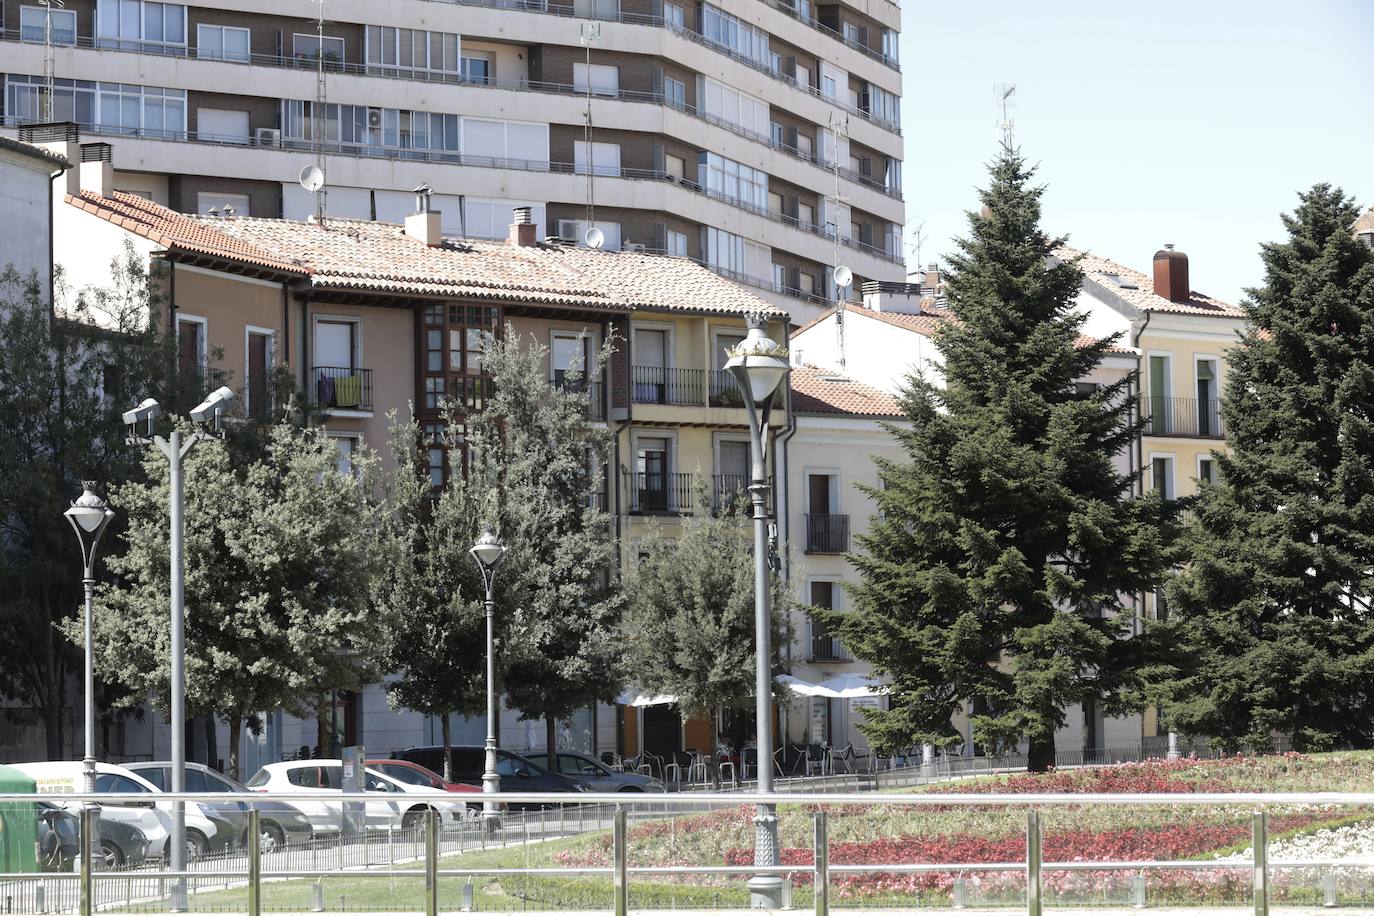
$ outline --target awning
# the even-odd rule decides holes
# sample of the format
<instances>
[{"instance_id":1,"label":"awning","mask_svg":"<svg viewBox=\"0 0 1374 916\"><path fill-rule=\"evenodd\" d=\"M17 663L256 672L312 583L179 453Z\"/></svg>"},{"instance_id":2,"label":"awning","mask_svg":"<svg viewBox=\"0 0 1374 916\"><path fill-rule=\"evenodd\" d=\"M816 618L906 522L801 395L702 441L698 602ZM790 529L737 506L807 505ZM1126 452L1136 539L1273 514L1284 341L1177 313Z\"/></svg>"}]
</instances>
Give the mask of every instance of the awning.
<instances>
[{"instance_id":1,"label":"awning","mask_svg":"<svg viewBox=\"0 0 1374 916\"><path fill-rule=\"evenodd\" d=\"M888 693L889 688L884 685L873 683L867 675L851 674L844 674L823 681L817 686L827 692L822 695L845 699L878 696Z\"/></svg>"},{"instance_id":2,"label":"awning","mask_svg":"<svg viewBox=\"0 0 1374 916\"><path fill-rule=\"evenodd\" d=\"M654 695L631 692L626 692L617 698L617 703L624 706L637 707L643 707L675 704L679 699L673 695Z\"/></svg>"}]
</instances>

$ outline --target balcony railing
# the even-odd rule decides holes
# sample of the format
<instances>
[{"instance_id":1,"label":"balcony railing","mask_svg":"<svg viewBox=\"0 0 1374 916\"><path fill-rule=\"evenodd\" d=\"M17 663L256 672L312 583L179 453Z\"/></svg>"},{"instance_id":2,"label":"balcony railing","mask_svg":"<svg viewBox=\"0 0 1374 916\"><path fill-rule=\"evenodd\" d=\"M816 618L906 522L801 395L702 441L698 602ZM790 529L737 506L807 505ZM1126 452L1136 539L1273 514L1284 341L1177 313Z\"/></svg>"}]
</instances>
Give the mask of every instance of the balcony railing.
<instances>
[{"instance_id":1,"label":"balcony railing","mask_svg":"<svg viewBox=\"0 0 1374 916\"><path fill-rule=\"evenodd\" d=\"M586 417L591 420L601 421L605 419L606 413L603 383L596 379L589 379L584 374L566 375L562 370L557 370L552 383L555 388L565 391L586 394L587 404Z\"/></svg>"},{"instance_id":2,"label":"balcony railing","mask_svg":"<svg viewBox=\"0 0 1374 916\"><path fill-rule=\"evenodd\" d=\"M1219 400L1187 398L1146 396L1142 398L1141 410L1145 421L1144 435L1222 439L1225 434Z\"/></svg>"},{"instance_id":3,"label":"balcony railing","mask_svg":"<svg viewBox=\"0 0 1374 916\"><path fill-rule=\"evenodd\" d=\"M838 638L823 634L812 634L809 646L808 660L815 662L850 662L854 660L853 656Z\"/></svg>"},{"instance_id":4,"label":"balcony railing","mask_svg":"<svg viewBox=\"0 0 1374 916\"><path fill-rule=\"evenodd\" d=\"M637 514L669 513L676 514L691 514L694 506L694 475L690 473L651 473L631 472L626 474L629 497L629 512Z\"/></svg>"},{"instance_id":5,"label":"balcony railing","mask_svg":"<svg viewBox=\"0 0 1374 916\"><path fill-rule=\"evenodd\" d=\"M729 371L721 369L710 370L709 385L711 406L722 407L743 407L745 403L745 397L734 377Z\"/></svg>"},{"instance_id":6,"label":"balcony railing","mask_svg":"<svg viewBox=\"0 0 1374 916\"><path fill-rule=\"evenodd\" d=\"M713 476L713 506L717 512L729 508L740 501L749 499L749 491L750 479L749 475L731 474L718 474Z\"/></svg>"},{"instance_id":7,"label":"balcony railing","mask_svg":"<svg viewBox=\"0 0 1374 916\"><path fill-rule=\"evenodd\" d=\"M703 402L702 382L703 370L671 368L648 366L632 366L633 399L635 403L686 405L701 406Z\"/></svg>"},{"instance_id":8,"label":"balcony railing","mask_svg":"<svg viewBox=\"0 0 1374 916\"><path fill-rule=\"evenodd\" d=\"M849 516L842 514L807 514L805 518L806 522L806 553L834 554L846 552L849 548Z\"/></svg>"},{"instance_id":9,"label":"balcony railing","mask_svg":"<svg viewBox=\"0 0 1374 916\"><path fill-rule=\"evenodd\" d=\"M372 370L347 367L316 366L312 368L311 403L314 408L358 410L373 410Z\"/></svg>"}]
</instances>

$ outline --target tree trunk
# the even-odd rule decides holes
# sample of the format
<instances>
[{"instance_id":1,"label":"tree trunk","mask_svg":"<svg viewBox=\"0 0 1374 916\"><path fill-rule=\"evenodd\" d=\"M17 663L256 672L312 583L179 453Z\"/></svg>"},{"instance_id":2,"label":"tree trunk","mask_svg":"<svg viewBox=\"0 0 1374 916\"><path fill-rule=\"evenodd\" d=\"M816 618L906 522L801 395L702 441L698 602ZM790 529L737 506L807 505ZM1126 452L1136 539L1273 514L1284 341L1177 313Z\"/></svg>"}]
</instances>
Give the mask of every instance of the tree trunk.
<instances>
[{"instance_id":1,"label":"tree trunk","mask_svg":"<svg viewBox=\"0 0 1374 916\"><path fill-rule=\"evenodd\" d=\"M239 760L241 739L242 717L239 712L231 712L229 716L229 753L228 766L229 776L237 781L242 779Z\"/></svg>"},{"instance_id":2,"label":"tree trunk","mask_svg":"<svg viewBox=\"0 0 1374 916\"><path fill-rule=\"evenodd\" d=\"M1054 736L1052 732L1048 737L1041 739L1030 739L1027 756L1027 771L1032 772L1046 772L1054 766L1056 753Z\"/></svg>"},{"instance_id":3,"label":"tree trunk","mask_svg":"<svg viewBox=\"0 0 1374 916\"><path fill-rule=\"evenodd\" d=\"M446 712L441 716L443 751L443 769L442 773L443 779L447 782L453 782L451 749L452 750L451 720L450 714Z\"/></svg>"},{"instance_id":4,"label":"tree trunk","mask_svg":"<svg viewBox=\"0 0 1374 916\"><path fill-rule=\"evenodd\" d=\"M557 749L556 745L557 727L556 717L546 714L545 721L547 765L548 770L553 773L559 772L556 756Z\"/></svg>"},{"instance_id":5,"label":"tree trunk","mask_svg":"<svg viewBox=\"0 0 1374 916\"><path fill-rule=\"evenodd\" d=\"M322 758L328 755L329 738L328 734L327 715L332 713L332 709L326 711L326 696L322 694L318 698L317 711L317 728L315 757Z\"/></svg>"},{"instance_id":6,"label":"tree trunk","mask_svg":"<svg viewBox=\"0 0 1374 916\"><path fill-rule=\"evenodd\" d=\"M203 725L205 729L207 765L214 769L219 769L221 765L218 757L218 739L216 718L214 714L206 714L203 718Z\"/></svg>"},{"instance_id":7,"label":"tree trunk","mask_svg":"<svg viewBox=\"0 0 1374 916\"><path fill-rule=\"evenodd\" d=\"M47 756L49 760L60 760L65 758L63 747L59 705L50 696L42 711L45 724L45 734L47 749Z\"/></svg>"}]
</instances>

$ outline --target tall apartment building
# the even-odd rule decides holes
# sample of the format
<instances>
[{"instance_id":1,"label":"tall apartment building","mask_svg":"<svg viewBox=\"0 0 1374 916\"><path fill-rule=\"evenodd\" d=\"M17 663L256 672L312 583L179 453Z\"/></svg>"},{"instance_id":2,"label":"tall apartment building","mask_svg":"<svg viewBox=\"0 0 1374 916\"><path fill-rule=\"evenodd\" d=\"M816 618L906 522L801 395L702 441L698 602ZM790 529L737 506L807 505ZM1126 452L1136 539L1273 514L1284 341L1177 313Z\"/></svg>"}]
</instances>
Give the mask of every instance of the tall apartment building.
<instances>
[{"instance_id":1,"label":"tall apartment building","mask_svg":"<svg viewBox=\"0 0 1374 916\"><path fill-rule=\"evenodd\" d=\"M831 268L841 262L862 280L903 280L899 44L900 7L891 0L719 0L576 0L568 6L545 0L239 0L201 5L131 0L68 0L65 10L3 0L3 115L5 129L42 121L75 121L86 138L120 137L115 187L184 212L303 218L322 208L327 215L400 222L411 208L412 188L428 183L448 236L503 238L514 206L529 206L544 234L582 240L590 220L603 230L606 245L687 255L757 289L800 321L815 317L832 297ZM297 184L302 168L320 165L328 182L319 197Z\"/></svg>"}]
</instances>

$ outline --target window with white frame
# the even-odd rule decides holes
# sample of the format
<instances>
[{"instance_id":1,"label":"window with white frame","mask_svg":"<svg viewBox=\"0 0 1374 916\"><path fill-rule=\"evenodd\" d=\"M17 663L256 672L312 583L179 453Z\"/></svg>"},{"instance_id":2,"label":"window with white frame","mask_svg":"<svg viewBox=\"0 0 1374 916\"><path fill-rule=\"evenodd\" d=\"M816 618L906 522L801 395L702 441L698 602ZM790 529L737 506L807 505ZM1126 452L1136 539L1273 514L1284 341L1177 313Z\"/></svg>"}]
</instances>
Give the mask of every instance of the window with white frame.
<instances>
[{"instance_id":1,"label":"window with white frame","mask_svg":"<svg viewBox=\"0 0 1374 916\"><path fill-rule=\"evenodd\" d=\"M717 269L767 282L771 276L771 249L715 227L706 227L703 231L706 264Z\"/></svg>"},{"instance_id":2,"label":"window with white frame","mask_svg":"<svg viewBox=\"0 0 1374 916\"><path fill-rule=\"evenodd\" d=\"M196 132L198 138L247 145L250 141L250 117L248 111L199 107L196 112Z\"/></svg>"},{"instance_id":3,"label":"window with white frame","mask_svg":"<svg viewBox=\"0 0 1374 916\"><path fill-rule=\"evenodd\" d=\"M685 82L669 77L664 77L664 99L665 103L680 109L686 107Z\"/></svg>"},{"instance_id":4,"label":"window with white frame","mask_svg":"<svg viewBox=\"0 0 1374 916\"><path fill-rule=\"evenodd\" d=\"M352 105L326 104L323 108L322 127L325 140L347 144L450 152L456 155L459 151L461 118L457 115ZM282 103L283 136L292 139L313 140L317 129L314 101L286 100Z\"/></svg>"},{"instance_id":5,"label":"window with white frame","mask_svg":"<svg viewBox=\"0 0 1374 916\"><path fill-rule=\"evenodd\" d=\"M672 255L686 257L688 253L688 243L686 233L671 230L667 230L665 235L666 247L666 253Z\"/></svg>"},{"instance_id":6,"label":"window with white frame","mask_svg":"<svg viewBox=\"0 0 1374 916\"><path fill-rule=\"evenodd\" d=\"M574 141L574 169L577 174L593 174L598 176L621 177L621 146L616 143L593 142L589 144L585 141Z\"/></svg>"},{"instance_id":7,"label":"window with white frame","mask_svg":"<svg viewBox=\"0 0 1374 916\"><path fill-rule=\"evenodd\" d=\"M186 9L185 5L137 0L99 0L96 13L97 45L104 47L116 47L154 53L162 46L185 46L187 42L186 27Z\"/></svg>"},{"instance_id":8,"label":"window with white frame","mask_svg":"<svg viewBox=\"0 0 1374 916\"><path fill-rule=\"evenodd\" d=\"M664 25L679 31L685 29L685 10L681 5L673 3L664 3L663 7Z\"/></svg>"},{"instance_id":9,"label":"window with white frame","mask_svg":"<svg viewBox=\"0 0 1374 916\"><path fill-rule=\"evenodd\" d=\"M1152 490L1160 494L1161 498L1165 500L1172 500L1176 498L1176 491L1174 477L1174 456L1151 455L1151 478Z\"/></svg>"},{"instance_id":10,"label":"window with white frame","mask_svg":"<svg viewBox=\"0 0 1374 916\"><path fill-rule=\"evenodd\" d=\"M1198 470L1197 479L1201 482L1215 483L1217 478L1216 463L1215 459L1209 455L1198 456Z\"/></svg>"},{"instance_id":11,"label":"window with white frame","mask_svg":"<svg viewBox=\"0 0 1374 916\"><path fill-rule=\"evenodd\" d=\"M576 92L585 93L589 91L589 71L590 73L590 90L592 94L614 97L618 94L619 84L619 68L613 65L591 64L589 69L588 64L581 62L574 62L574 88Z\"/></svg>"},{"instance_id":12,"label":"window with white frame","mask_svg":"<svg viewBox=\"0 0 1374 916\"><path fill-rule=\"evenodd\" d=\"M20 6L20 37L22 41L33 42L45 42L50 15L52 42L59 45L75 45L77 38L77 20L75 11L41 6Z\"/></svg>"},{"instance_id":13,"label":"window with white frame","mask_svg":"<svg viewBox=\"0 0 1374 916\"><path fill-rule=\"evenodd\" d=\"M508 234L510 225L513 221L513 208L522 206L530 208L532 220L536 226L543 226L545 222L545 204L535 202L486 199L468 197L465 201L464 213L465 221L464 231L467 237L475 238L498 239L505 238Z\"/></svg>"},{"instance_id":14,"label":"window with white frame","mask_svg":"<svg viewBox=\"0 0 1374 916\"><path fill-rule=\"evenodd\" d=\"M185 376L198 376L206 370L208 357L207 342L207 320L201 317L182 314L178 315L177 325L178 371Z\"/></svg>"},{"instance_id":15,"label":"window with white frame","mask_svg":"<svg viewBox=\"0 0 1374 916\"><path fill-rule=\"evenodd\" d=\"M704 3L700 5L701 18L701 33L709 41L733 51L751 61L767 67L771 62L768 34L709 3Z\"/></svg>"},{"instance_id":16,"label":"window with white frame","mask_svg":"<svg viewBox=\"0 0 1374 916\"><path fill-rule=\"evenodd\" d=\"M154 136L175 137L184 136L186 131L186 90L113 83L99 83L98 88L98 102L97 123L102 129L137 134L147 133Z\"/></svg>"},{"instance_id":17,"label":"window with white frame","mask_svg":"<svg viewBox=\"0 0 1374 916\"><path fill-rule=\"evenodd\" d=\"M771 123L768 104L763 100L708 77L702 77L698 105L704 113L763 137L770 137Z\"/></svg>"},{"instance_id":18,"label":"window with white frame","mask_svg":"<svg viewBox=\"0 0 1374 916\"><path fill-rule=\"evenodd\" d=\"M897 95L880 88L870 82L867 87L868 111L871 119L884 124L895 125L900 124L900 100Z\"/></svg>"},{"instance_id":19,"label":"window with white frame","mask_svg":"<svg viewBox=\"0 0 1374 916\"><path fill-rule=\"evenodd\" d=\"M345 59L345 43L342 37L324 35L293 33L292 48L293 56L300 60L317 61L322 57L328 63L343 63Z\"/></svg>"},{"instance_id":20,"label":"window with white frame","mask_svg":"<svg viewBox=\"0 0 1374 916\"><path fill-rule=\"evenodd\" d=\"M365 63L369 71L403 74L423 72L457 75L461 72L460 36L454 33L415 29L368 25L365 31Z\"/></svg>"},{"instance_id":21,"label":"window with white frame","mask_svg":"<svg viewBox=\"0 0 1374 916\"><path fill-rule=\"evenodd\" d=\"M569 331L555 331L552 335L550 358L552 376L555 385L561 385L569 373L585 375L589 365L587 354L590 340L586 334Z\"/></svg>"},{"instance_id":22,"label":"window with white frame","mask_svg":"<svg viewBox=\"0 0 1374 916\"><path fill-rule=\"evenodd\" d=\"M250 30L246 28L220 25L199 24L197 28L197 58L206 59L245 62L250 61Z\"/></svg>"},{"instance_id":23,"label":"window with white frame","mask_svg":"<svg viewBox=\"0 0 1374 916\"><path fill-rule=\"evenodd\" d=\"M759 211L766 211L768 206L768 174L712 152L702 152L699 158L698 180L709 193Z\"/></svg>"},{"instance_id":24,"label":"window with white frame","mask_svg":"<svg viewBox=\"0 0 1374 916\"><path fill-rule=\"evenodd\" d=\"M462 79L466 82L481 85L487 85L493 83L495 78L494 56L489 52L470 52L463 55L461 61L461 69Z\"/></svg>"},{"instance_id":25,"label":"window with white frame","mask_svg":"<svg viewBox=\"0 0 1374 916\"><path fill-rule=\"evenodd\" d=\"M350 434L330 434L329 438L334 444L338 454L336 466L339 474L347 476L355 475L354 457L359 445L359 436Z\"/></svg>"},{"instance_id":26,"label":"window with white frame","mask_svg":"<svg viewBox=\"0 0 1374 916\"><path fill-rule=\"evenodd\" d=\"M531 167L548 164L549 124L482 119L465 117L462 121L462 149L465 160L480 160L487 158L498 161L514 161L528 163Z\"/></svg>"},{"instance_id":27,"label":"window with white frame","mask_svg":"<svg viewBox=\"0 0 1374 916\"><path fill-rule=\"evenodd\" d=\"M96 83L92 81L53 79L53 119L71 121L88 126L96 123ZM47 91L43 76L11 75L5 77L5 114L17 123L28 123L45 119L44 97Z\"/></svg>"}]
</instances>

